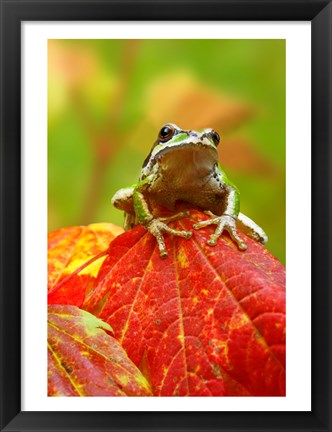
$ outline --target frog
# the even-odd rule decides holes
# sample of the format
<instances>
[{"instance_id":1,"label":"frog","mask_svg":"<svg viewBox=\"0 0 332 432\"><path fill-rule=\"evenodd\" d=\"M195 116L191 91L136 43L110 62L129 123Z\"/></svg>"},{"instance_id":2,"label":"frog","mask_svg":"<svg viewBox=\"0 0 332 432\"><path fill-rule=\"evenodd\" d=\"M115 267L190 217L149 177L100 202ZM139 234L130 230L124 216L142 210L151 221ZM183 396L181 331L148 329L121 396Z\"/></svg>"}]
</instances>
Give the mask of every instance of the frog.
<instances>
[{"instance_id":1,"label":"frog","mask_svg":"<svg viewBox=\"0 0 332 432\"><path fill-rule=\"evenodd\" d=\"M208 215L208 219L196 222L193 226L194 231L213 225L217 226L207 240L208 246L215 246L224 231L228 232L232 241L241 252L247 249L247 244L239 237L238 230L264 245L269 239L263 229L247 216L240 212L240 194L239 190L223 171L219 162L218 149L220 142L220 135L213 128L205 128L199 131L182 129L173 123L167 123L162 126L154 143L142 166L138 182L129 187L118 190L112 198L112 204L118 209L124 211L124 227L126 231L140 224L155 237L161 258L167 257L168 252L165 245L165 235L168 234L186 239L191 239L193 233L189 231L176 229L169 227L168 223L190 215L190 210L176 212L178 203L184 203L191 208L198 208ZM159 208L165 208L172 213L168 216L161 216Z\"/></svg>"}]
</instances>

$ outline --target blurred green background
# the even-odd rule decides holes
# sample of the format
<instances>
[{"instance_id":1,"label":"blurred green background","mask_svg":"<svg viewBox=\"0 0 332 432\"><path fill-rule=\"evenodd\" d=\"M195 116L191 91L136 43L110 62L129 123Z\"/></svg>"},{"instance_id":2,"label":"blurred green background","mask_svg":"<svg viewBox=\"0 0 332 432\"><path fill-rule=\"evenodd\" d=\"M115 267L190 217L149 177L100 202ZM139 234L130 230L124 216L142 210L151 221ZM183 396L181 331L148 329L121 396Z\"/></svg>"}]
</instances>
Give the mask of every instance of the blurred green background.
<instances>
[{"instance_id":1,"label":"blurred green background","mask_svg":"<svg viewBox=\"0 0 332 432\"><path fill-rule=\"evenodd\" d=\"M162 125L167 122L174 122L184 129L215 128L221 136L219 151L221 166L241 191L241 211L260 224L269 236L267 247L281 262L285 262L285 40L174 40L48 40L48 215L49 231L72 225L84 225L96 222L109 222L122 225L123 214L111 206L111 197L119 188L131 185L137 180L141 166Z\"/></svg>"}]
</instances>

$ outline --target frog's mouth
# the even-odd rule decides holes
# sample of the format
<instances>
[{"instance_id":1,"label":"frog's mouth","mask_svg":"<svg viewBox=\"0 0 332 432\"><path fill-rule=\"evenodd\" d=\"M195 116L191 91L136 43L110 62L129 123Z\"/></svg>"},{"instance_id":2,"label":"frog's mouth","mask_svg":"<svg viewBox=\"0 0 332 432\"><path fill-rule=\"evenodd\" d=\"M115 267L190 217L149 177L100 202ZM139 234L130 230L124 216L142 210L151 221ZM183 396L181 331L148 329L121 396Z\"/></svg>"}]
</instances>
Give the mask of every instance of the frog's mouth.
<instances>
[{"instance_id":1,"label":"frog's mouth","mask_svg":"<svg viewBox=\"0 0 332 432\"><path fill-rule=\"evenodd\" d=\"M218 163L218 150L210 145L193 143L191 146L188 142L185 146L166 148L164 152L160 153L158 157L158 162L162 170L168 172L170 175L174 170L174 175L192 176L201 177L205 176L211 173L216 163Z\"/></svg>"}]
</instances>

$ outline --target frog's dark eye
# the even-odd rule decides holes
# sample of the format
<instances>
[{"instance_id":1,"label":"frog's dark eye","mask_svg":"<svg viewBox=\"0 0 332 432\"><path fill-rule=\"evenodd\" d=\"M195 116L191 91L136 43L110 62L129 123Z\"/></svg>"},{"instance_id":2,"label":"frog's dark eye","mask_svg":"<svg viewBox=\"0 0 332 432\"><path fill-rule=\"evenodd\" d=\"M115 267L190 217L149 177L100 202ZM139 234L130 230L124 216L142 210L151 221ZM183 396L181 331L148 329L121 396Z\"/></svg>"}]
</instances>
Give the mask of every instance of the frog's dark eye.
<instances>
[{"instance_id":1,"label":"frog's dark eye","mask_svg":"<svg viewBox=\"0 0 332 432\"><path fill-rule=\"evenodd\" d=\"M216 131L212 130L210 135L215 145L218 146L218 145L220 141L220 137L218 133Z\"/></svg>"},{"instance_id":2,"label":"frog's dark eye","mask_svg":"<svg viewBox=\"0 0 332 432\"><path fill-rule=\"evenodd\" d=\"M161 142L165 142L169 140L173 137L175 130L173 126L171 125L167 125L162 128L159 133L159 139Z\"/></svg>"}]
</instances>

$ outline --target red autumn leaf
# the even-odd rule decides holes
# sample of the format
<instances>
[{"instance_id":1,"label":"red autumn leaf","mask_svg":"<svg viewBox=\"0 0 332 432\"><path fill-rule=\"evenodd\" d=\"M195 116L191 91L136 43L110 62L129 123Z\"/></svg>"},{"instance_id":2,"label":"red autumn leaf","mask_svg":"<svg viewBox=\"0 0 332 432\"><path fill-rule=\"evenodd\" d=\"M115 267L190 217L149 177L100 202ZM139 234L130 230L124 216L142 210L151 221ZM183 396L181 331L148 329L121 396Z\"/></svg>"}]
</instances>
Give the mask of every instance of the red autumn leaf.
<instances>
[{"instance_id":1,"label":"red autumn leaf","mask_svg":"<svg viewBox=\"0 0 332 432\"><path fill-rule=\"evenodd\" d=\"M128 357L117 341L105 332L113 332L110 326L94 316L74 306L53 305L49 306L48 325L48 396L126 396L130 395L141 396L151 396L150 386L141 373Z\"/></svg>"},{"instance_id":2,"label":"red autumn leaf","mask_svg":"<svg viewBox=\"0 0 332 432\"><path fill-rule=\"evenodd\" d=\"M82 304L86 294L91 286L105 257L101 257L79 273L69 278L65 285L61 286L61 282L69 275L92 258L108 248L109 243L113 240L114 237L123 232L123 229L112 224L108 223L91 224L85 227L81 226L60 229L56 231L51 232L48 236L48 304L69 304L79 306Z\"/></svg>"},{"instance_id":3,"label":"red autumn leaf","mask_svg":"<svg viewBox=\"0 0 332 432\"><path fill-rule=\"evenodd\" d=\"M192 229L193 222L207 217L201 212L191 210L191 217L169 224L175 228L193 231L193 237L188 240L166 235L166 245L170 255L165 259L160 258L155 239L140 226L118 237L111 243L107 257L101 267L93 289L83 303L83 308L97 315L112 326L116 338L124 348L131 359L143 372L150 382L155 395L232 396L236 395L279 396L285 395L285 269L263 246L241 234L248 247L246 252L239 251L226 233L213 248L206 243L212 228L203 229L196 231Z\"/></svg>"}]
</instances>

